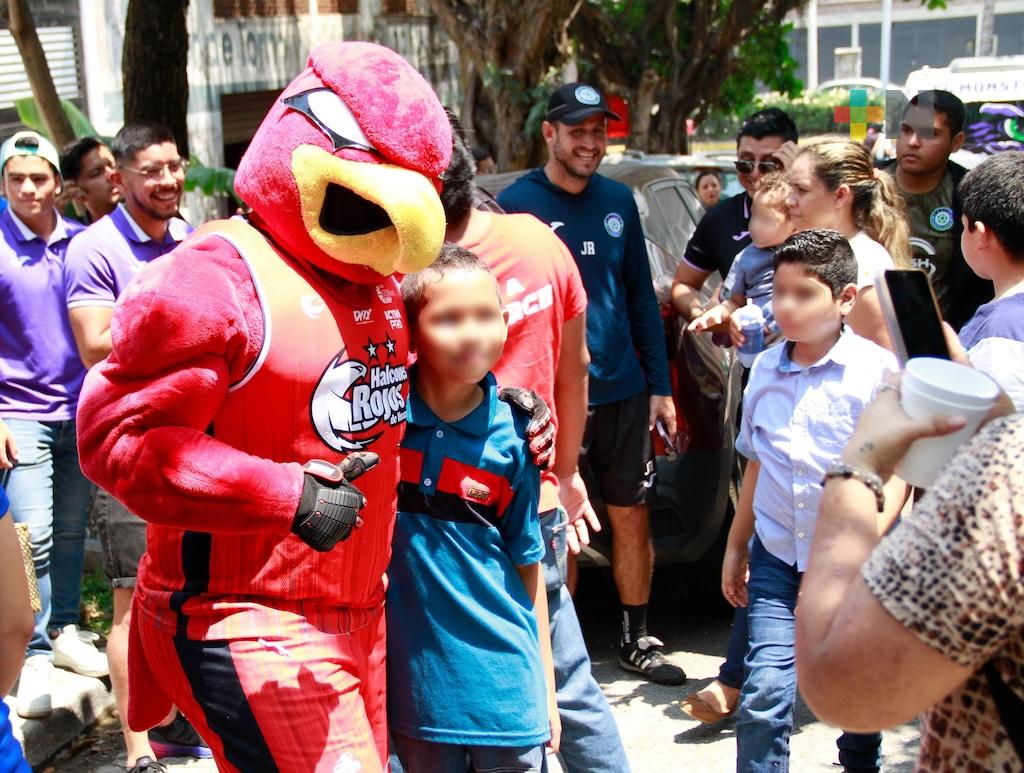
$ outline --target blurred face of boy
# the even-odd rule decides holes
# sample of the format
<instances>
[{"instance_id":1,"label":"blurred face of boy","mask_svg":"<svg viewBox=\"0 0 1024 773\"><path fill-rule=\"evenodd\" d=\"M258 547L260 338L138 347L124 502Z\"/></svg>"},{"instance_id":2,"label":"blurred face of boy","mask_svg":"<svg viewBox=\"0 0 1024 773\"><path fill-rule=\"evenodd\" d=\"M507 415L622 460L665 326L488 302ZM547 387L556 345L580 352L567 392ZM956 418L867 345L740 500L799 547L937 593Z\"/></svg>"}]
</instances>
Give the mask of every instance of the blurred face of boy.
<instances>
[{"instance_id":1,"label":"blurred face of boy","mask_svg":"<svg viewBox=\"0 0 1024 773\"><path fill-rule=\"evenodd\" d=\"M126 204L133 213L139 212L155 220L168 220L177 214L183 190L185 171L176 145L172 141L148 146L136 154L134 159L119 166L113 181L123 189Z\"/></svg>"},{"instance_id":2,"label":"blurred face of boy","mask_svg":"<svg viewBox=\"0 0 1024 773\"><path fill-rule=\"evenodd\" d=\"M53 167L43 158L36 156L15 156L8 160L3 171L3 189L12 211L26 224L52 212L56 195L59 191L59 183Z\"/></svg>"},{"instance_id":3,"label":"blurred face of boy","mask_svg":"<svg viewBox=\"0 0 1024 773\"><path fill-rule=\"evenodd\" d=\"M945 167L951 153L959 149L963 143L965 136L962 132L951 136L947 122L947 116L938 111L923 107L911 105L908 109L900 126L900 136L896 144L897 156L899 169L902 173L912 175L927 175L932 174Z\"/></svg>"},{"instance_id":4,"label":"blurred face of boy","mask_svg":"<svg viewBox=\"0 0 1024 773\"><path fill-rule=\"evenodd\" d=\"M780 329L785 338L798 344L817 344L837 336L841 328L842 319L851 311L857 293L856 285L850 283L843 288L838 298L833 298L831 289L822 281L806 273L799 263L784 263L776 269L773 282L772 309Z\"/></svg>"},{"instance_id":5,"label":"blurred face of boy","mask_svg":"<svg viewBox=\"0 0 1024 773\"><path fill-rule=\"evenodd\" d=\"M570 125L559 122L543 122L542 131L551 158L566 176L582 181L589 179L596 171L606 152L607 139L606 134L607 119L602 113L586 119L578 124Z\"/></svg>"},{"instance_id":6,"label":"blurred face of boy","mask_svg":"<svg viewBox=\"0 0 1024 773\"><path fill-rule=\"evenodd\" d=\"M115 162L111 151L104 145L100 145L88 152L81 160L81 171L75 181L82 194L80 199L90 213L100 216L108 214L115 208L121 197L121 191L114 182Z\"/></svg>"},{"instance_id":7,"label":"blurred face of boy","mask_svg":"<svg viewBox=\"0 0 1024 773\"><path fill-rule=\"evenodd\" d=\"M426 287L416 323L412 330L412 340L417 352L417 363L421 369L428 369L446 381L463 384L476 384L491 370L500 357L507 335L506 317L501 308L495 279L484 270L450 272Z\"/></svg>"},{"instance_id":8,"label":"blurred face of boy","mask_svg":"<svg viewBox=\"0 0 1024 773\"><path fill-rule=\"evenodd\" d=\"M751 217L749 223L749 230L752 241L757 247L766 248L777 246L787 239L794 231L784 199L778 198L774 200L766 201L761 195L755 195L751 211Z\"/></svg>"}]
</instances>

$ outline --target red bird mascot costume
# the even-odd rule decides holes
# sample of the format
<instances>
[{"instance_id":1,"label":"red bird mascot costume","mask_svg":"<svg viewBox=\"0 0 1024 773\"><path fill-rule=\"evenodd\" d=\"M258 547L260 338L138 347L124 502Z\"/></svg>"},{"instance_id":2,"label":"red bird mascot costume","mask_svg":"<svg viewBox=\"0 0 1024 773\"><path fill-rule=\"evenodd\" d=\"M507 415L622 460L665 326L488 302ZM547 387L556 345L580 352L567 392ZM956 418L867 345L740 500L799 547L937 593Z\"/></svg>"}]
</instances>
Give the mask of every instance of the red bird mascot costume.
<instances>
[{"instance_id":1,"label":"red bird mascot costume","mask_svg":"<svg viewBox=\"0 0 1024 773\"><path fill-rule=\"evenodd\" d=\"M175 704L201 732L222 771L379 771L387 768L383 603L398 480L398 446L405 422L407 334L395 272L410 273L432 262L442 243L445 227L438 191L453 146L448 119L430 87L414 69L392 51L364 42L320 46L267 115L238 169L235 187L252 210L251 219L213 222L140 272L114 312L112 355L89 374L78 411L81 461L86 474L149 522L147 553L142 561L132 610L129 725L141 729L156 725Z\"/></svg>"}]
</instances>

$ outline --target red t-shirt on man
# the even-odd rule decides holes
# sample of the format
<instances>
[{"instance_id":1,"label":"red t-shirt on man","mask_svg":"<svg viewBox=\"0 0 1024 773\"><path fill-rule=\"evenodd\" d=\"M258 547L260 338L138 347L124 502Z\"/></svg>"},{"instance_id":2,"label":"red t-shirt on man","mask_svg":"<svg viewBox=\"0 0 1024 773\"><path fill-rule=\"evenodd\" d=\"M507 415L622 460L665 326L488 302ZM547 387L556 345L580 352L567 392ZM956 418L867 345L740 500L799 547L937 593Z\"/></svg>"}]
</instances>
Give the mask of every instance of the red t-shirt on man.
<instances>
[{"instance_id":1,"label":"red t-shirt on man","mask_svg":"<svg viewBox=\"0 0 1024 773\"><path fill-rule=\"evenodd\" d=\"M459 245L477 254L491 270L498 281L509 320L509 333L502 357L493 370L500 385L529 387L550 405L556 427L557 421L554 388L564 323L586 312L587 298L577 266L561 240L543 223L531 215L486 213L491 223L482 235L470 234ZM558 482L553 472L549 470L542 473L539 511L543 513L558 506Z\"/></svg>"}]
</instances>

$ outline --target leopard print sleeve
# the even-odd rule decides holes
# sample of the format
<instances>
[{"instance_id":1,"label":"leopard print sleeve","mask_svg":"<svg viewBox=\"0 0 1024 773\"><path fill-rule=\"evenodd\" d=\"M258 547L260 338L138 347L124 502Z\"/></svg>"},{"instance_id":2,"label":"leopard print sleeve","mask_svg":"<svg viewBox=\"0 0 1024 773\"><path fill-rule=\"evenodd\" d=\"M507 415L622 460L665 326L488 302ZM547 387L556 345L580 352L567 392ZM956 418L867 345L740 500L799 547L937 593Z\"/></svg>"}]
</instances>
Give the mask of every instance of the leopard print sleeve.
<instances>
[{"instance_id":1,"label":"leopard print sleeve","mask_svg":"<svg viewBox=\"0 0 1024 773\"><path fill-rule=\"evenodd\" d=\"M976 670L991 659L1010 688L1024 700L1024 415L1018 414L991 423L957 453L937 482L906 518L885 537L862 568L861 575L873 595L900 623L941 654L965 668ZM1016 770L1020 765L982 678L973 677L926 714L918 769Z\"/></svg>"}]
</instances>

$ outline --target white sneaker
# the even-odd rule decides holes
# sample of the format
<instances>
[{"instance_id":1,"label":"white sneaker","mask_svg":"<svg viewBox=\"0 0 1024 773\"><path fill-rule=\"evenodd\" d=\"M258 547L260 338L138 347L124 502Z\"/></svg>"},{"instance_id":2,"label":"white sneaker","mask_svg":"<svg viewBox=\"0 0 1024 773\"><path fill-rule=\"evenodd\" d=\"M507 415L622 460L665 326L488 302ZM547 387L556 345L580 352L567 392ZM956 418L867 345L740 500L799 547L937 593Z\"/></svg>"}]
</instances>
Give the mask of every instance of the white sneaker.
<instances>
[{"instance_id":1,"label":"white sneaker","mask_svg":"<svg viewBox=\"0 0 1024 773\"><path fill-rule=\"evenodd\" d=\"M54 654L54 665L90 677L100 677L108 675L109 669L106 655L96 648L95 643L99 638L98 634L79 630L75 624L68 624L63 627L58 635L51 642Z\"/></svg>"},{"instance_id":2,"label":"white sneaker","mask_svg":"<svg viewBox=\"0 0 1024 773\"><path fill-rule=\"evenodd\" d=\"M17 693L17 714L23 718L41 718L50 715L52 711L50 689L50 683L53 667L47 655L41 654L29 657L25 662L21 671Z\"/></svg>"}]
</instances>

